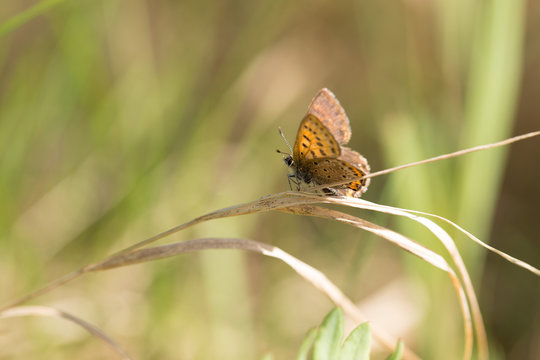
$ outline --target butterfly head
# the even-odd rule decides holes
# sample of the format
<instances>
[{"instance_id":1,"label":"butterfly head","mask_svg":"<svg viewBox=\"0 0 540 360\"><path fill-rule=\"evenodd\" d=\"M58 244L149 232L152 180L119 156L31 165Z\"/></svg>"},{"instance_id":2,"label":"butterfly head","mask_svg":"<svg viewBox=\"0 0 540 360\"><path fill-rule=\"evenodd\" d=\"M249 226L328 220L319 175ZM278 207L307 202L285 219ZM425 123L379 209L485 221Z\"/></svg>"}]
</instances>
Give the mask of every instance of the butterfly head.
<instances>
[{"instance_id":1,"label":"butterfly head","mask_svg":"<svg viewBox=\"0 0 540 360\"><path fill-rule=\"evenodd\" d=\"M288 167L292 167L294 164L293 157L290 155L288 155L283 158L283 159L285 163Z\"/></svg>"},{"instance_id":2,"label":"butterfly head","mask_svg":"<svg viewBox=\"0 0 540 360\"><path fill-rule=\"evenodd\" d=\"M295 163L294 162L293 157L291 154L280 151L282 150L277 149L276 152L282 154L283 156L283 160L287 167L294 167Z\"/></svg>"}]
</instances>

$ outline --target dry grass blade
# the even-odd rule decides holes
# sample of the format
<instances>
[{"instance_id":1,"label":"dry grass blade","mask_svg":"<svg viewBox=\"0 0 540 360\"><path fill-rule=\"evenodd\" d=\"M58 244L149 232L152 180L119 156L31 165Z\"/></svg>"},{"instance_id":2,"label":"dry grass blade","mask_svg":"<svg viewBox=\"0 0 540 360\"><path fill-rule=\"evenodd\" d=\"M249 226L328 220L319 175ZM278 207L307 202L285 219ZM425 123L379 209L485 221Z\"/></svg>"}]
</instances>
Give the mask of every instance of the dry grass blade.
<instances>
[{"instance_id":1,"label":"dry grass blade","mask_svg":"<svg viewBox=\"0 0 540 360\"><path fill-rule=\"evenodd\" d=\"M497 249L482 241L472 234L463 228L452 221L438 215L424 212L420 211L404 209L394 208L411 213L417 214L425 216L433 217L443 221L449 224L464 234L472 240L481 246L494 253L500 256L510 262L524 269L529 271L537 276L540 276L540 269L537 268L523 261L503 252L503 251Z\"/></svg>"},{"instance_id":2,"label":"dry grass blade","mask_svg":"<svg viewBox=\"0 0 540 360\"><path fill-rule=\"evenodd\" d=\"M308 199L297 196L289 196L288 193L280 193L261 198L252 202L222 209L203 215L185 223L174 227L152 237L148 238L122 250L108 257L108 259L112 259L119 255L128 253L190 227L206 221L234 216L245 215L254 213L271 211L279 208L301 204L320 202L320 198ZM1 307L0 311L22 304L51 291L58 287L74 280L83 275L93 264L63 276L40 288Z\"/></svg>"},{"instance_id":3,"label":"dry grass blade","mask_svg":"<svg viewBox=\"0 0 540 360\"><path fill-rule=\"evenodd\" d=\"M451 158L460 156L474 152L480 151L502 146L509 145L509 144L527 139L540 135L540 131L535 131L493 143L484 145L481 145L447 154L442 155L419 161L402 165L396 167L375 172L369 174L363 177L366 178L370 178L386 174L407 168L415 166L433 162Z\"/></svg>"},{"instance_id":4,"label":"dry grass blade","mask_svg":"<svg viewBox=\"0 0 540 360\"><path fill-rule=\"evenodd\" d=\"M478 344L478 355L479 359L488 359L488 353L487 338L480 309L471 280L460 254L451 237L439 226L428 219L410 214L406 210L375 204L362 199L348 198L336 198L328 197L326 202L337 204L351 206L406 217L420 223L432 232L442 243L448 251L453 260L464 283L465 292L471 305L472 313ZM465 322L465 337L471 329L466 325L469 316L468 311L462 304L462 309ZM464 290L455 277L451 278L461 299L460 293ZM470 340L466 340L465 345L465 354L467 354L469 345ZM314 195L302 194L307 197L312 197Z\"/></svg>"},{"instance_id":5,"label":"dry grass blade","mask_svg":"<svg viewBox=\"0 0 540 360\"><path fill-rule=\"evenodd\" d=\"M114 352L118 354L119 358L129 360L131 358L124 349L110 337L107 335L100 329L84 320L66 312L54 308L42 306L24 306L13 308L0 312L0 318L8 318L26 316L55 317L61 318L72 322L88 331L92 335L105 342Z\"/></svg>"},{"instance_id":6,"label":"dry grass blade","mask_svg":"<svg viewBox=\"0 0 540 360\"><path fill-rule=\"evenodd\" d=\"M453 242L449 241L444 243L455 262L459 272L462 276L466 292L471 300L471 305L473 316L475 320L475 324L479 324L482 326L477 326L477 338L482 339L486 337L485 332L478 302L470 278L467 273L466 268L458 251ZM529 271L538 276L540 276L540 270L525 262L515 258L485 243L463 228L451 221L443 217L437 215L419 211L395 208L392 209L436 218L445 222L451 225L463 233L472 240L489 250L509 261ZM487 357L487 339L486 342L479 341L479 352L481 351ZM376 205L379 207L383 205Z\"/></svg>"},{"instance_id":7,"label":"dry grass blade","mask_svg":"<svg viewBox=\"0 0 540 360\"><path fill-rule=\"evenodd\" d=\"M281 211L301 215L314 216L339 221L365 230L373 233L390 241L401 248L421 258L427 262L444 271L449 272L453 271L444 258L410 239L400 234L388 229L351 215L345 213L316 206L302 205L294 206L279 210Z\"/></svg>"},{"instance_id":8,"label":"dry grass blade","mask_svg":"<svg viewBox=\"0 0 540 360\"><path fill-rule=\"evenodd\" d=\"M463 280L466 293L470 300L477 336L479 343L478 349L479 351L479 357L483 359L488 357L487 337L486 336L480 309L472 283L462 259L453 241L447 236L439 237L449 252ZM443 221L449 224L463 233L472 240L487 249L502 257L512 263L525 269L540 277L540 270L525 262L515 258L485 243L466 230L455 223L443 217L433 214L418 211L391 207L382 205L373 204L375 209L384 209L393 214L405 216L422 223L427 226L427 219L410 215L405 215L410 213L433 217ZM362 205L361 208L369 208Z\"/></svg>"},{"instance_id":9,"label":"dry grass blade","mask_svg":"<svg viewBox=\"0 0 540 360\"><path fill-rule=\"evenodd\" d=\"M446 272L450 277L456 291L459 301L464 321L464 335L465 341L463 359L471 359L473 341L471 317L466 295L458 278L452 269L443 257L409 239L402 235L393 231L348 214L337 211L315 206L304 205L282 209L282 211L303 215L313 216L335 220L354 226L373 233L388 240L403 249L417 256L436 267ZM423 224L434 232L438 238L444 237L446 233L439 227L432 223ZM331 203L341 203L340 198L329 198ZM352 199L352 201L360 199Z\"/></svg>"},{"instance_id":10,"label":"dry grass blade","mask_svg":"<svg viewBox=\"0 0 540 360\"><path fill-rule=\"evenodd\" d=\"M212 249L238 249L257 253L279 259L288 265L302 277L330 298L333 303L342 308L347 315L359 323L368 320L347 296L322 273L318 270L276 247L250 240L233 238L203 238L182 242L142 249L127 253L119 254L100 263L86 267L85 271L101 271L175 256L181 254L194 251ZM372 325L373 337L381 344L391 351L397 341ZM418 359L420 358L409 349L405 349L405 359ZM300 213L302 207L283 209L286 211Z\"/></svg>"},{"instance_id":11,"label":"dry grass blade","mask_svg":"<svg viewBox=\"0 0 540 360\"><path fill-rule=\"evenodd\" d=\"M320 199L306 199L302 197L292 196L287 196L288 192L266 196L252 202L242 204L222 209L203 215L183 224L179 225L161 233L142 241L122 250L116 254L132 251L147 245L185 229L203 222L211 220L234 216L244 215L261 212L266 212L285 207L306 203L306 201L311 203L320 202Z\"/></svg>"}]
</instances>

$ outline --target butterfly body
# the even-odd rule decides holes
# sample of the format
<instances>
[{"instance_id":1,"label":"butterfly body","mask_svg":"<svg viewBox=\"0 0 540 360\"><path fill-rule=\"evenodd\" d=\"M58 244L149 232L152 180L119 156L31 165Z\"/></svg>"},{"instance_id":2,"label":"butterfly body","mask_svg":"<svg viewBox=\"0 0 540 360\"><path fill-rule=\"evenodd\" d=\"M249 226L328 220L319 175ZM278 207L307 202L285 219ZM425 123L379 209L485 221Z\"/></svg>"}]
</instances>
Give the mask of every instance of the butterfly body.
<instances>
[{"instance_id":1,"label":"butterfly body","mask_svg":"<svg viewBox=\"0 0 540 360\"><path fill-rule=\"evenodd\" d=\"M295 143L292 156L285 157L285 162L293 171L289 177L297 186L299 191L304 185L315 186L328 184L329 188L323 188L324 193L334 195L342 195L354 197L358 197L367 190L370 180L361 178L369 173L369 166L365 158L358 153L342 145L350 140L351 132L349 122L342 107L332 93L326 89L322 89L313 100L306 115L300 124Z\"/></svg>"}]
</instances>

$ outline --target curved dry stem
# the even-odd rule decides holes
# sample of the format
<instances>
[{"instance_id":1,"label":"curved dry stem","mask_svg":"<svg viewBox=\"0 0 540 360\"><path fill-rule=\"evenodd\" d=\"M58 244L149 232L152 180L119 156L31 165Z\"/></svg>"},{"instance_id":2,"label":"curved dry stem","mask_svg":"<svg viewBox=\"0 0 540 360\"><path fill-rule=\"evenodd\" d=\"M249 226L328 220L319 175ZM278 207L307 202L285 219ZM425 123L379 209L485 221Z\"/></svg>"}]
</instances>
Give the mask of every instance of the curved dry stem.
<instances>
[{"instance_id":1,"label":"curved dry stem","mask_svg":"<svg viewBox=\"0 0 540 360\"><path fill-rule=\"evenodd\" d=\"M540 269L537 268L500 250L497 249L482 241L466 230L452 221L443 217L438 215L415 210L404 209L398 208L394 208L410 213L422 215L436 218L445 222L452 226L464 234L469 238L481 246L494 253L498 255L504 259L532 273L537 276L540 276Z\"/></svg>"},{"instance_id":2,"label":"curved dry stem","mask_svg":"<svg viewBox=\"0 0 540 360\"><path fill-rule=\"evenodd\" d=\"M452 258L464 283L465 292L471 305L472 317L475 326L476 336L478 343L478 355L479 359L488 359L488 353L487 338L480 309L471 280L460 254L451 237L439 226L428 219L413 215L402 209L372 203L365 200L352 198L332 198L328 197L327 202L332 203L392 214L409 218L420 223L430 230L443 244ZM467 324L467 318L470 317L469 310L462 307L462 312L465 322L465 335L466 337L464 354L467 354L472 347L471 339L467 338L470 331L471 330ZM459 285L458 297L464 288ZM305 194L301 195L308 197L313 197L313 195Z\"/></svg>"},{"instance_id":3,"label":"curved dry stem","mask_svg":"<svg viewBox=\"0 0 540 360\"><path fill-rule=\"evenodd\" d=\"M484 145L481 145L466 149L450 153L437 156L427 159L406 164L383 170L376 172L370 173L362 178L371 178L415 166L438 161L451 158L460 156L474 152L480 151L502 146L509 145L509 144L527 139L540 135L540 131L535 131L503 140L501 141Z\"/></svg>"},{"instance_id":4,"label":"curved dry stem","mask_svg":"<svg viewBox=\"0 0 540 360\"><path fill-rule=\"evenodd\" d=\"M483 356L478 355L480 359L487 359L488 355L487 339L484 344L480 339L486 339L485 328L484 329L481 313L471 280L467 273L465 264L460 256L454 257L454 252L459 254L454 242L449 242L450 248L447 248L455 262L459 272L462 276L466 292L471 301L472 312L475 324L482 324L476 327L477 335L479 342L479 352ZM436 218L449 224L478 244L498 255L510 262L525 269L540 277L540 270L529 264L523 261L505 253L485 243L463 228L452 221L438 215L420 211L390 207L390 208L414 214L417 214ZM382 205L377 205L377 207L387 207ZM467 276L462 275L467 274Z\"/></svg>"},{"instance_id":5,"label":"curved dry stem","mask_svg":"<svg viewBox=\"0 0 540 360\"><path fill-rule=\"evenodd\" d=\"M203 238L138 250L128 253L123 253L91 266L86 267L86 271L101 271L170 257L189 252L210 249L238 249L257 253L279 259L288 265L302 277L330 298L332 302L344 310L346 314L358 323L367 321L366 317L345 294L321 272L306 263L278 248L267 244L245 239L229 238ZM372 325L372 332L374 339L389 350L392 351L397 340ZM418 359L420 358L409 349L405 350L405 359ZM288 207L282 211L288 211Z\"/></svg>"},{"instance_id":6,"label":"curved dry stem","mask_svg":"<svg viewBox=\"0 0 540 360\"><path fill-rule=\"evenodd\" d=\"M442 256L439 255L408 238L398 233L367 221L341 212L316 206L305 205L303 206L289 207L280 211L288 212L303 215L313 216L335 220L354 226L373 233L388 240L392 243L444 271L450 276L458 297L464 321L464 348L463 359L470 359L472 354L472 348L473 342L471 316L466 295L460 282L453 270ZM433 224L423 224L427 227L439 238L443 238L445 235L449 238L447 234L439 227L432 223ZM339 198L332 198L339 202ZM434 225L437 227L429 227Z\"/></svg>"},{"instance_id":7,"label":"curved dry stem","mask_svg":"<svg viewBox=\"0 0 540 360\"><path fill-rule=\"evenodd\" d=\"M122 359L130 360L131 358L123 348L113 340L113 339L100 329L94 325L82 319L64 311L49 307L43 306L22 306L13 308L0 312L0 318L7 318L27 316L52 317L55 317L67 320L83 328L91 334L105 343Z\"/></svg>"},{"instance_id":8,"label":"curved dry stem","mask_svg":"<svg viewBox=\"0 0 540 360\"><path fill-rule=\"evenodd\" d=\"M254 201L222 209L203 215L185 223L174 227L161 233L146 239L124 249L110 256L105 260L114 258L119 255L128 253L178 232L205 221L234 216L245 215L253 213L270 211L284 207L308 203L320 202L319 198L311 199L306 199L302 197L293 197L286 195L289 193L280 193L267 196ZM15 300L1 307L0 311L25 303L78 278L88 271L88 268L95 265L91 264L55 280L45 286Z\"/></svg>"},{"instance_id":9,"label":"curved dry stem","mask_svg":"<svg viewBox=\"0 0 540 360\"><path fill-rule=\"evenodd\" d=\"M74 280L84 274L83 268L79 270L69 273L59 278L54 280L48 284L13 301L5 305L0 308L0 312L3 312L14 307L32 300L53 290L65 284Z\"/></svg>"}]
</instances>

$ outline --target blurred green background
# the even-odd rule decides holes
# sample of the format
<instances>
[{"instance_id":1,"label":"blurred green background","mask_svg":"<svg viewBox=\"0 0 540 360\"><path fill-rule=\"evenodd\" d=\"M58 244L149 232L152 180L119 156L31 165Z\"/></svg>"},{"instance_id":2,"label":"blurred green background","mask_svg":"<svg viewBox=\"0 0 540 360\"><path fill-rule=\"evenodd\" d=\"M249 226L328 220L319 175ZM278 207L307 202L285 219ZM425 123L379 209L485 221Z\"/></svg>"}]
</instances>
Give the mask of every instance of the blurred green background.
<instances>
[{"instance_id":1,"label":"blurred green background","mask_svg":"<svg viewBox=\"0 0 540 360\"><path fill-rule=\"evenodd\" d=\"M353 131L351 146L367 157L374 171L540 129L540 1L436 1L184 1L144 0L0 1L0 299L3 304L81 266L204 213L288 189L285 166L275 148L286 149L276 129L280 125L291 142L313 95L322 87L332 89L348 113ZM284 265L274 260L235 251L211 251L87 276L34 301L69 311L101 327L138 359L257 359L269 351L278 359L293 359L306 331L320 322L333 305ZM379 239L336 223L281 214L260 214L205 223L166 240L177 241L206 236L244 237L276 245L323 271L370 315L372 323L399 337L426 359L456 359L462 355L462 320L449 277ZM536 266L540 263L540 140L534 139L507 147L427 165L374 179L364 199L380 203L431 212L450 218L492 245ZM540 286L536 277L490 254L452 231L471 272L484 315L493 359L540 359ZM75 326L58 320L25 318L0 321L0 358L92 359L114 357L110 350ZM349 210L355 214L397 230L441 252L441 246L420 227L378 214ZM375 349L374 358L381 358L386 352Z\"/></svg>"}]
</instances>

